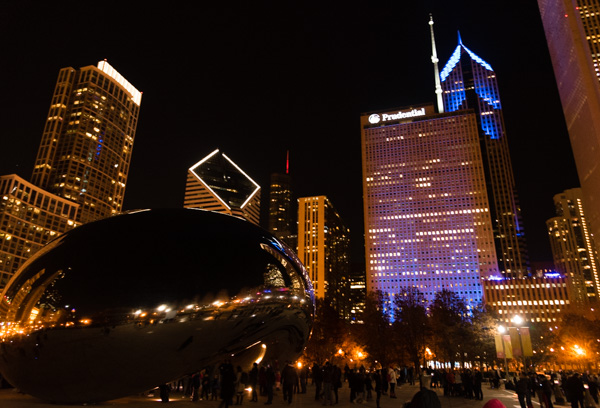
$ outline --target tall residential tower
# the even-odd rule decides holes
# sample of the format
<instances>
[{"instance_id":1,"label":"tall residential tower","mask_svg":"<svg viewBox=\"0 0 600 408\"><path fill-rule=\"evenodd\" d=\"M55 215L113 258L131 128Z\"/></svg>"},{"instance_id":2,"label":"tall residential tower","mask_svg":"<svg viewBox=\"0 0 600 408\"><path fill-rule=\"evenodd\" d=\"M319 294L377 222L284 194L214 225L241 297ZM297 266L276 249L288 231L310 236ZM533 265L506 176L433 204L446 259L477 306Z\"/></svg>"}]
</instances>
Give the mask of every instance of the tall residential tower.
<instances>
[{"instance_id":1,"label":"tall residential tower","mask_svg":"<svg viewBox=\"0 0 600 408\"><path fill-rule=\"evenodd\" d=\"M600 292L600 270L594 240L588 226L581 188L567 190L554 196L554 200L557 216L546 221L556 270L563 275L567 277L572 289L573 301L582 304L592 301L596 301Z\"/></svg>"},{"instance_id":2,"label":"tall residential tower","mask_svg":"<svg viewBox=\"0 0 600 408\"><path fill-rule=\"evenodd\" d=\"M97 66L86 66L77 70L70 67L61 69L59 73L30 182L53 194L79 204L78 222L85 223L119 213L122 208L142 96L130 83L105 61L100 61Z\"/></svg>"}]
</instances>

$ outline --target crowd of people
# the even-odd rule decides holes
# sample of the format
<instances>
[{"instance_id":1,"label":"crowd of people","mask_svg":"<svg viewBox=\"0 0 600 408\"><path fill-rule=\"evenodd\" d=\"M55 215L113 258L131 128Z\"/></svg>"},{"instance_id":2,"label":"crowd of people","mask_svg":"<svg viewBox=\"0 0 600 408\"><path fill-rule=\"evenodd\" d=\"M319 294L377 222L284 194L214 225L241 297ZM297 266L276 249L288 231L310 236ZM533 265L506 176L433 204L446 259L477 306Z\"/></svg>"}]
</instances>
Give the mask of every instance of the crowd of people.
<instances>
[{"instance_id":1,"label":"crowd of people","mask_svg":"<svg viewBox=\"0 0 600 408\"><path fill-rule=\"evenodd\" d=\"M506 387L510 389L514 389L518 397L521 408L529 408L533 407L532 400L537 397L542 408L554 408L553 400L561 405L566 401L570 402L572 408L591 408L597 406L599 393L598 389L599 385L597 376L589 373L567 372L558 371L549 373L522 372L510 382L507 382Z\"/></svg>"},{"instance_id":2,"label":"crowd of people","mask_svg":"<svg viewBox=\"0 0 600 408\"><path fill-rule=\"evenodd\" d=\"M554 408L553 401L562 404L565 399L570 402L572 408L594 408L598 402L598 377L587 373L555 372L547 374L521 372L517 378L501 380L502 374L498 371L492 370L485 373L477 369L425 369L417 376L410 367L383 367L378 364L367 369L363 366L351 369L347 364L343 368L331 362L299 367L288 361L281 365L276 361L272 364L254 364L247 373L239 366L235 367L228 359L217 367L212 367L185 378L168 387L164 385L160 387L162 401L168 401L168 391L173 387L181 391L193 401L206 400L220 400L219 408L227 408L231 405L243 405L245 394L250 396L249 402L259 402L259 395L266 406L272 404L275 390L281 391L284 401L291 405L295 394L307 394L309 383L314 390L314 401L331 406L339 403L339 389L347 382L350 393L350 403L374 401L379 408L382 395L395 399L397 387L404 383L421 383L421 391L415 395L416 400L405 404L404 408L420 407L424 400L429 408L435 408L439 402L436 392L430 390L438 388L444 397L458 397L476 400L484 400L482 382L489 381L489 388L499 388L503 381L506 389L514 390L518 398L521 408L533 408L533 399L538 397L541 408ZM489 400L489 408L501 408L498 400Z\"/></svg>"}]
</instances>

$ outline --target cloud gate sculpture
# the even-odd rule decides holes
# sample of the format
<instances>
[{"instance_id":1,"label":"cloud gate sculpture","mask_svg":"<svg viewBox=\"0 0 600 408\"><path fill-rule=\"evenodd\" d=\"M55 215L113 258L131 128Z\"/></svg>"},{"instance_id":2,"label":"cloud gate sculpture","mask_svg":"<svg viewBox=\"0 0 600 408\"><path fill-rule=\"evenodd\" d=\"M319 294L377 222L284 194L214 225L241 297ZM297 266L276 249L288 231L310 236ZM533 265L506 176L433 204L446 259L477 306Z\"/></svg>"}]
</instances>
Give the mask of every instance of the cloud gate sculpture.
<instances>
[{"instance_id":1,"label":"cloud gate sculpture","mask_svg":"<svg viewBox=\"0 0 600 408\"><path fill-rule=\"evenodd\" d=\"M89 403L109 400L141 392L229 359L235 364L248 365L262 358L263 364L295 359L302 353L310 334L314 313L314 293L305 269L292 251L268 233L248 222L232 217L200 210L173 209L136 211L80 226L52 241L27 261L3 291L0 301L0 371L10 383L24 393L55 403Z\"/></svg>"}]
</instances>

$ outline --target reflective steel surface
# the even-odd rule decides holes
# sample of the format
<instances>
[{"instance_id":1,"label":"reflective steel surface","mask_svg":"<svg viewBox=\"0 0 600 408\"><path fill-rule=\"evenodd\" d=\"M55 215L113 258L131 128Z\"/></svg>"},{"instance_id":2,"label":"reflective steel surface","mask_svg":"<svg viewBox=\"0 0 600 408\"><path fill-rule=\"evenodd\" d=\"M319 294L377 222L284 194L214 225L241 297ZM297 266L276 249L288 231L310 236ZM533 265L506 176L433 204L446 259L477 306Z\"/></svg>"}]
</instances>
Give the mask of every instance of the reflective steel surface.
<instances>
[{"instance_id":1,"label":"reflective steel surface","mask_svg":"<svg viewBox=\"0 0 600 408\"><path fill-rule=\"evenodd\" d=\"M230 358L234 364L248 365L262 357L263 362L294 360L301 354L310 334L314 312L313 290L305 269L292 251L265 231L248 222L229 216L197 210L174 209L138 211L83 225L57 238L32 257L19 271L3 292L0 301L0 371L10 383L23 392L48 401L60 403L87 403L109 400L140 392Z\"/></svg>"}]
</instances>

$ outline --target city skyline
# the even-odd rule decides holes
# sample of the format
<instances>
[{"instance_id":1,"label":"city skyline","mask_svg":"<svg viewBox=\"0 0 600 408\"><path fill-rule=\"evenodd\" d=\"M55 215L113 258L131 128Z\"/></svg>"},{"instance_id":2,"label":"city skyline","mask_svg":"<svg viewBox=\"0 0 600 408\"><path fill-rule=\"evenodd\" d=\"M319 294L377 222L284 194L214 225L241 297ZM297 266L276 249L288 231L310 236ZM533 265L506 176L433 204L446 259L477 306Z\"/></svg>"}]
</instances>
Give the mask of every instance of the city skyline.
<instances>
[{"instance_id":1,"label":"city skyline","mask_svg":"<svg viewBox=\"0 0 600 408\"><path fill-rule=\"evenodd\" d=\"M1 68L4 78L12 78L0 100L4 112L13 120L0 126L1 174L16 174L28 179L39 142L57 70L65 66L80 67L105 58L144 94L144 108L141 112L123 209L182 206L186 169L206 152L220 147L266 191L270 174L285 170L285 152L290 150L290 169L296 196L328 195L351 230L354 263L362 254L362 222L360 152L360 113L435 101L433 69L430 59L429 12L434 14L439 59L444 64L456 46L457 29L466 43L495 68L498 77L507 131L532 261L552 259L544 221L553 215L553 195L578 185L536 4L528 4L518 13L472 1L445 4L365 6L365 10L339 9L329 5L317 10L297 9L282 5L268 10L246 6L237 12L209 8L202 16L166 13L186 21L178 26L128 5L119 17L135 16L125 33L139 35L137 42L128 37L121 45L116 41L123 33L108 32L91 45L78 37L46 49L30 40L50 27L73 20L80 10L50 13L52 25L40 6L30 13L26 6L3 6L4 16L29 16L23 30L9 21L3 27L15 39ZM474 17L486 12L515 19L506 26ZM155 41L163 35L168 40L163 48ZM161 26L158 34L151 33L152 28ZM514 64L530 59L531 65Z\"/></svg>"}]
</instances>

